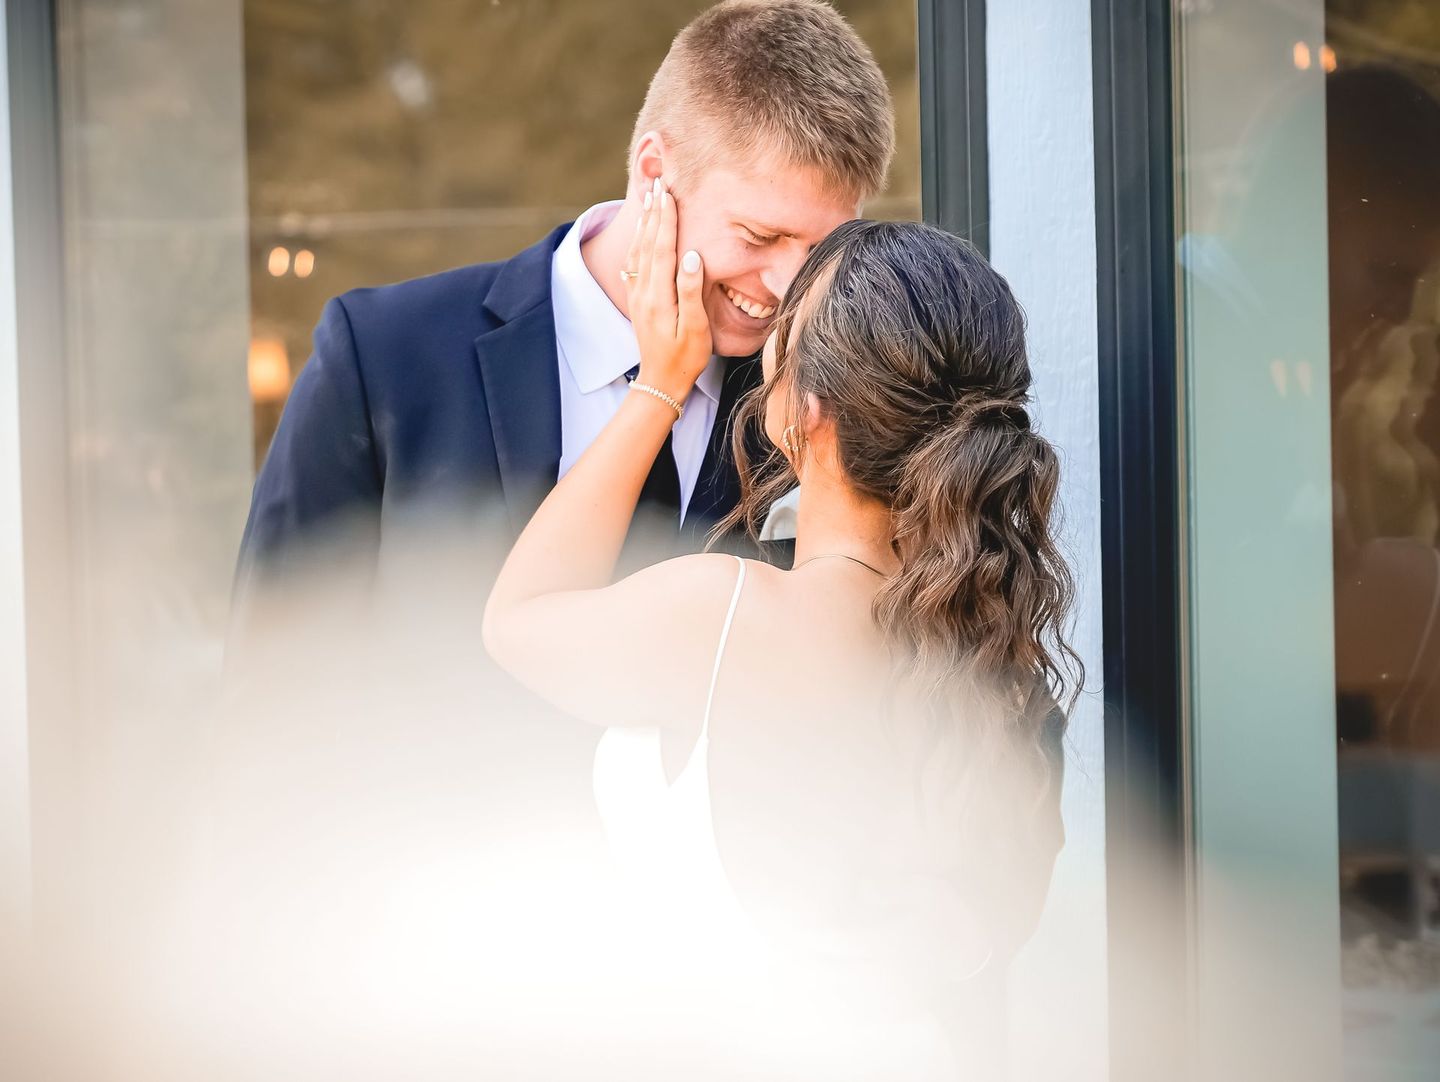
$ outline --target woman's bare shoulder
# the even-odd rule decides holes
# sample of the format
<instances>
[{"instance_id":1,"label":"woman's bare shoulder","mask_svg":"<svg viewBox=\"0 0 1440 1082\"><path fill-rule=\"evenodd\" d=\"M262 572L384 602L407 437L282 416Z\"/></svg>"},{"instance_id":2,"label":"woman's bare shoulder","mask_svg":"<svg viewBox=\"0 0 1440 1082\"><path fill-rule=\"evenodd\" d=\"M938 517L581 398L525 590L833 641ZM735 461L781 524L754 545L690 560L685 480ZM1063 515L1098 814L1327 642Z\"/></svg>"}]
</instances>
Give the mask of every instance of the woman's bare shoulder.
<instances>
[{"instance_id":1,"label":"woman's bare shoulder","mask_svg":"<svg viewBox=\"0 0 1440 1082\"><path fill-rule=\"evenodd\" d=\"M677 600L693 600L698 597L732 591L739 576L741 562L738 557L722 553L702 553L677 557L651 565L636 572L623 581L634 586L637 591L653 596L672 596ZM748 578L757 568L766 566L753 561L744 561Z\"/></svg>"}]
</instances>

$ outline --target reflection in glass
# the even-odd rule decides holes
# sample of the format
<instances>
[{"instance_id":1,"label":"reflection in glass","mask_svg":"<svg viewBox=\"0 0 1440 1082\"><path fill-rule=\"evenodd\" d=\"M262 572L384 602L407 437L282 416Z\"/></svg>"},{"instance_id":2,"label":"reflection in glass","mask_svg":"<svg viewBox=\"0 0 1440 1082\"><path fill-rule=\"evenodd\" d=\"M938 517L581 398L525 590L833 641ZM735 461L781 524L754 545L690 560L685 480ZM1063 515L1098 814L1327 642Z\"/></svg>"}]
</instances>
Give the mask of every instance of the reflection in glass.
<instances>
[{"instance_id":1,"label":"reflection in glass","mask_svg":"<svg viewBox=\"0 0 1440 1082\"><path fill-rule=\"evenodd\" d=\"M1348 1078L1410 1077L1405 1067L1440 1058L1440 548L1440 129L1440 11L1433 6L1330 0L1326 16L1333 62L1327 69L1327 124L1337 709L1341 897Z\"/></svg>"}]
</instances>

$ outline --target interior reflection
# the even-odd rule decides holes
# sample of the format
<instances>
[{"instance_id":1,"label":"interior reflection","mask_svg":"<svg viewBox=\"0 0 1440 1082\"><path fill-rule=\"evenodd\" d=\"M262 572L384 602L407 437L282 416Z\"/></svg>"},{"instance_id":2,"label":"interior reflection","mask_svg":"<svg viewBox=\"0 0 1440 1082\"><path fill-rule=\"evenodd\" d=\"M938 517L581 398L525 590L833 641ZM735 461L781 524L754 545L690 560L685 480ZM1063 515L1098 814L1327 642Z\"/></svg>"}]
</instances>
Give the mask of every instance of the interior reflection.
<instances>
[{"instance_id":1,"label":"interior reflection","mask_svg":"<svg viewBox=\"0 0 1440 1082\"><path fill-rule=\"evenodd\" d=\"M1327 3L1335 59L1327 82L1327 128L1335 618L1341 903L1347 1044L1352 1076L1393 1057L1409 1040L1410 1022L1433 1028L1440 1019L1440 667L1440 395L1440 93L1440 12L1412 4L1403 25L1387 4Z\"/></svg>"}]
</instances>

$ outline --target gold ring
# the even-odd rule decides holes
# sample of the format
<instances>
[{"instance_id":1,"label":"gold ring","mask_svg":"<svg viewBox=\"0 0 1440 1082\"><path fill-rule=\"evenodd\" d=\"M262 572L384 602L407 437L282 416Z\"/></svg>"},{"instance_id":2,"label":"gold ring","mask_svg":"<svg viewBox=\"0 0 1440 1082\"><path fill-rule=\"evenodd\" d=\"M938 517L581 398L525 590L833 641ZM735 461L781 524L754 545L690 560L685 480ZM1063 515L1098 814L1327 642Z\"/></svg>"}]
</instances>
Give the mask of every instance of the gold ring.
<instances>
[{"instance_id":1,"label":"gold ring","mask_svg":"<svg viewBox=\"0 0 1440 1082\"><path fill-rule=\"evenodd\" d=\"M619 273L624 282L634 278L638 278L640 275L638 271L623 270Z\"/></svg>"}]
</instances>

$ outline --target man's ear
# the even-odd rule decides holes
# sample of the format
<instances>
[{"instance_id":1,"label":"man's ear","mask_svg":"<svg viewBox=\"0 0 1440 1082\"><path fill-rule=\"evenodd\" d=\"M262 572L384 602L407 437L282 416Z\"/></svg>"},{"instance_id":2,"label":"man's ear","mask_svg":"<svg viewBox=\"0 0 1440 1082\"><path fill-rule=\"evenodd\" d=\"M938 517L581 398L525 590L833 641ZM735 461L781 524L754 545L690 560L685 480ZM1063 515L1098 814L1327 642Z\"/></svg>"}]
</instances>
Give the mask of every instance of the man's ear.
<instances>
[{"instance_id":1,"label":"man's ear","mask_svg":"<svg viewBox=\"0 0 1440 1082\"><path fill-rule=\"evenodd\" d=\"M630 173L630 194L640 199L650 190L656 178L664 176L666 164L666 149L663 137L658 131L651 130L642 134L636 144L632 157Z\"/></svg>"}]
</instances>

